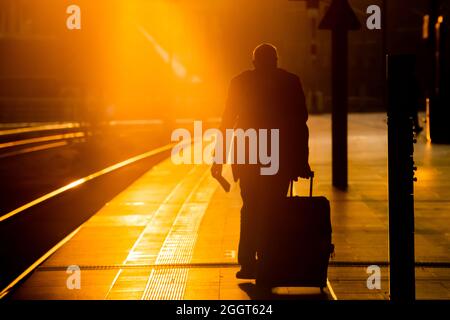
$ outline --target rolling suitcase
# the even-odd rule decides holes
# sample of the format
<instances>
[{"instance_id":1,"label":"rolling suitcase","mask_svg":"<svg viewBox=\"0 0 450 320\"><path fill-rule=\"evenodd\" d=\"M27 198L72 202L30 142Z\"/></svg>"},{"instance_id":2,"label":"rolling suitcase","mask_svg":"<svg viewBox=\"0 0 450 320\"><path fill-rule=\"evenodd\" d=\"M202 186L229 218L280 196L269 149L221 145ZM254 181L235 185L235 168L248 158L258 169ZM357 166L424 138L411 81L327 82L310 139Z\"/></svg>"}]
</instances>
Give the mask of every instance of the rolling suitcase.
<instances>
[{"instance_id":1,"label":"rolling suitcase","mask_svg":"<svg viewBox=\"0 0 450 320\"><path fill-rule=\"evenodd\" d=\"M292 196L293 181L290 186L290 195L281 204L280 211L272 214L269 221L265 224L258 254L258 266L256 280L257 286L270 287L318 287L322 289L327 286L327 272L330 255L335 251L331 239L332 231L330 217L330 203L325 197L312 197L313 175L310 180L310 193L309 197Z\"/></svg>"}]
</instances>

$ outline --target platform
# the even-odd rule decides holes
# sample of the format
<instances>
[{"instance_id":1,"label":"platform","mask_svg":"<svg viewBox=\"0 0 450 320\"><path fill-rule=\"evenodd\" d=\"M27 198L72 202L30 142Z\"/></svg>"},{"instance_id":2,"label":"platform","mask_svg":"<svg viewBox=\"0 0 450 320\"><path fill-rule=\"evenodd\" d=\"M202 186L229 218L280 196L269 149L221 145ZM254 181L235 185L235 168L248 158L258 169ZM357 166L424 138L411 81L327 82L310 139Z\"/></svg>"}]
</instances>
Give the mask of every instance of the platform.
<instances>
[{"instance_id":1,"label":"platform","mask_svg":"<svg viewBox=\"0 0 450 320\"><path fill-rule=\"evenodd\" d=\"M312 116L309 122L311 134L310 146L311 152L310 164L316 173L314 189L315 195L325 195L331 202L333 233L333 241L336 246L336 255L329 268L329 285L324 295L314 288L280 288L269 295L258 292L251 281L236 279L239 232L239 212L241 204L238 185L233 184L230 194L225 193L211 176L207 165L174 165L168 158L142 176L129 187L108 203L79 229L71 238L35 270L12 294L12 299L268 299L388 299L387 135L385 117L381 114L350 115L349 128L349 190L345 192L331 188L331 161L330 116ZM419 168L416 189L416 260L423 263L416 270L417 299L450 299L450 270L444 265L450 263L450 162L450 146L428 145L422 137L416 148L415 158ZM366 267L373 264L381 266L381 290L368 290L366 282L368 276ZM74 265L81 268L81 289L69 289L66 282L69 276L67 268ZM296 184L296 193L306 194L308 184L304 181ZM229 169L226 173L231 181Z\"/></svg>"}]
</instances>

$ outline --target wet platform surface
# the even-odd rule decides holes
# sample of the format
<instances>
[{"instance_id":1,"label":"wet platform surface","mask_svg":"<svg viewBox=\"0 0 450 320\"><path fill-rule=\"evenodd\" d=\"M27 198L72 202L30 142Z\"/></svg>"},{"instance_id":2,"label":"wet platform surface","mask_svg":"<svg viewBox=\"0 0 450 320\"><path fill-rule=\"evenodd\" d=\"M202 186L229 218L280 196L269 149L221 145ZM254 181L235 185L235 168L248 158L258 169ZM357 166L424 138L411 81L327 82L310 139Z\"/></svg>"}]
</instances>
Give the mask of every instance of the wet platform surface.
<instances>
[{"instance_id":1,"label":"wet platform surface","mask_svg":"<svg viewBox=\"0 0 450 320\"><path fill-rule=\"evenodd\" d=\"M329 116L312 116L309 122L311 134L310 146L311 152L310 163L316 174L314 195L325 195L331 202L333 233L333 241L336 246L336 255L329 268L329 285L324 294L315 288L280 288L270 294L258 292L252 281L236 279L240 213L241 203L238 186L234 184L230 193L225 193L211 176L207 165L174 165L169 158L150 170L106 205L79 229L75 235L32 273L11 296L15 299L284 299L388 299L388 223L387 200L387 140L385 116L381 114L349 115L349 190L345 192L331 188L331 124ZM450 264L450 146L427 144L421 136L416 149L415 159L419 169L415 192L416 220L416 262ZM416 267L417 299L450 299L450 268L434 267ZM381 289L368 290L366 267L372 264L381 266ZM81 268L81 288L70 290L67 286L67 268L73 264ZM296 194L307 194L308 182L302 181L296 184ZM225 175L231 180L229 168Z\"/></svg>"}]
</instances>

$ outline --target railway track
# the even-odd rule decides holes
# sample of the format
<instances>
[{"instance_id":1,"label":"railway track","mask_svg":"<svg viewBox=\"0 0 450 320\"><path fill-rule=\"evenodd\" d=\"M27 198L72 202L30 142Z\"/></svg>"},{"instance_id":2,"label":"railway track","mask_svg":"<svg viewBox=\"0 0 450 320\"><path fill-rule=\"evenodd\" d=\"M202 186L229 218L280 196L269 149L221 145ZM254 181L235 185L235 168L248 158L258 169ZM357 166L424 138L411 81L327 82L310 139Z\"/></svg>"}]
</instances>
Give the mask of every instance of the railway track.
<instances>
[{"instance_id":1,"label":"railway track","mask_svg":"<svg viewBox=\"0 0 450 320\"><path fill-rule=\"evenodd\" d=\"M19 281L31 270L37 266L55 246L63 240L94 214L106 203L149 169L167 156L174 144L168 144L116 163L50 192L7 213L0 217L0 240L3 245L0 248L0 288L8 287L14 281Z\"/></svg>"}]
</instances>

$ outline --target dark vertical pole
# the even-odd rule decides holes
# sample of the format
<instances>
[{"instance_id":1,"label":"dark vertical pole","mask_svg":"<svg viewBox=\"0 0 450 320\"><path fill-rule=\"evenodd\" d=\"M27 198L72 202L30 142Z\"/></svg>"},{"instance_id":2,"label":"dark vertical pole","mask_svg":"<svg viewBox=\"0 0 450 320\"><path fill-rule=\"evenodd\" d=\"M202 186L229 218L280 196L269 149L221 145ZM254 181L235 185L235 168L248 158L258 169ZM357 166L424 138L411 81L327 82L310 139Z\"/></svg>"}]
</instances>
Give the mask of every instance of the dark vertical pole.
<instances>
[{"instance_id":1,"label":"dark vertical pole","mask_svg":"<svg viewBox=\"0 0 450 320\"><path fill-rule=\"evenodd\" d=\"M388 171L389 187L389 247L390 269L390 300L406 302L415 300L415 268L414 245L414 206L413 183L414 179L413 145L414 141L413 130L413 125L410 108L412 103L411 90L414 86L414 57L410 55L401 55L393 56L389 55L388 60Z\"/></svg>"},{"instance_id":2,"label":"dark vertical pole","mask_svg":"<svg viewBox=\"0 0 450 320\"><path fill-rule=\"evenodd\" d=\"M347 118L348 106L348 31L353 30L357 30L361 28L361 24L350 6L347 0L333 0L329 8L321 22L318 28L332 31L332 174L333 186L345 190L348 186L348 146L347 142L348 126Z\"/></svg>"},{"instance_id":3,"label":"dark vertical pole","mask_svg":"<svg viewBox=\"0 0 450 320\"><path fill-rule=\"evenodd\" d=\"M334 186L341 189L346 189L348 185L348 174L347 153L348 146L347 142L348 124L347 116L348 112L348 100L347 96L348 92L348 37L347 30L341 29L332 32L332 102L333 100L332 112L332 178Z\"/></svg>"}]
</instances>

